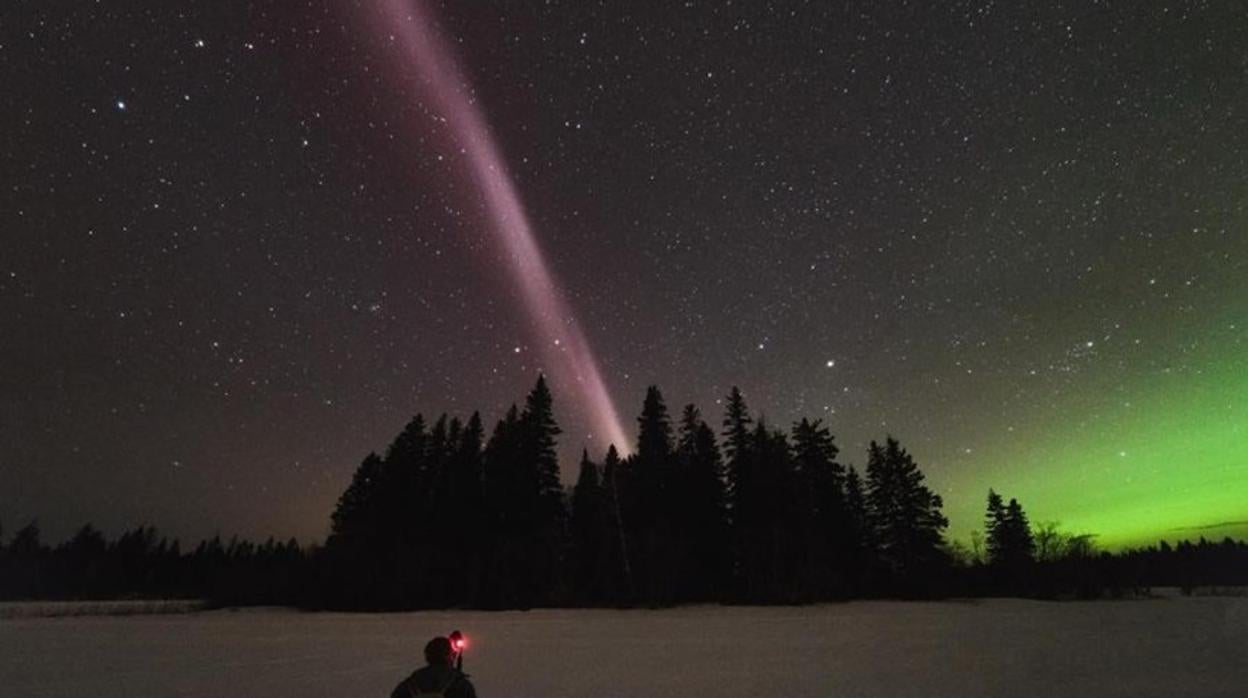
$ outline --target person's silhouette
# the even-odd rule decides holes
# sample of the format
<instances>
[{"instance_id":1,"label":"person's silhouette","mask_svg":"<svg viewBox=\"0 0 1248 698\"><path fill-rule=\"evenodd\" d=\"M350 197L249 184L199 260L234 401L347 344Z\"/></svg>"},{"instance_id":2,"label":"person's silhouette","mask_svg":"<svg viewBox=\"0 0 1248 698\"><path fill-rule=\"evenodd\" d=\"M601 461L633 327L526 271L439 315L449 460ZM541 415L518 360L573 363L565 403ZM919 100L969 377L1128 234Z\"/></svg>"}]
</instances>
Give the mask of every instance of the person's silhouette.
<instances>
[{"instance_id":1,"label":"person's silhouette","mask_svg":"<svg viewBox=\"0 0 1248 698\"><path fill-rule=\"evenodd\" d=\"M413 698L419 696L430 698L476 698L475 689L465 674L453 667L454 651L449 638L438 636L429 641L424 648L426 666L419 669L398 684L391 694L391 698Z\"/></svg>"}]
</instances>

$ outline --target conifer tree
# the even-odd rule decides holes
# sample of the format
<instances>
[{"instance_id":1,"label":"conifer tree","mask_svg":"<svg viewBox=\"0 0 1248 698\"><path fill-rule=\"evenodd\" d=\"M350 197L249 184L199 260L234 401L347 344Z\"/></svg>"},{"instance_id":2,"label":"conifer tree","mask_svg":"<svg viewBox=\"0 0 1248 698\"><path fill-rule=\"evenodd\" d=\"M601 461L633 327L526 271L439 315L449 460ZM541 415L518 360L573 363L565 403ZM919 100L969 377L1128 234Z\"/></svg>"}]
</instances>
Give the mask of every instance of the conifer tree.
<instances>
[{"instance_id":1,"label":"conifer tree","mask_svg":"<svg viewBox=\"0 0 1248 698\"><path fill-rule=\"evenodd\" d=\"M761 418L749 438L749 457L741 460L735 492L732 524L738 548L738 574L745 599L753 601L796 601L795 580L791 573L796 558L793 519L794 508L788 500L792 488L792 468L787 438L783 432L770 430Z\"/></svg>"},{"instance_id":2,"label":"conifer tree","mask_svg":"<svg viewBox=\"0 0 1248 698\"><path fill-rule=\"evenodd\" d=\"M495 608L514 608L518 603L518 582L512 571L523 551L516 549L521 541L520 533L525 526L523 502L529 498L522 496L525 481L520 464L520 450L521 422L518 408L514 403L497 423L483 452L483 493L485 504L486 534L482 554L487 572L484 576L479 599L483 606Z\"/></svg>"},{"instance_id":3,"label":"conifer tree","mask_svg":"<svg viewBox=\"0 0 1248 698\"><path fill-rule=\"evenodd\" d=\"M639 429L637 454L639 462L651 467L662 468L670 464L669 460L673 450L673 435L669 414L663 397L657 386L652 385L647 388L642 410L638 420Z\"/></svg>"},{"instance_id":4,"label":"conifer tree","mask_svg":"<svg viewBox=\"0 0 1248 698\"><path fill-rule=\"evenodd\" d=\"M17 531L9 547L9 552L18 558L33 559L39 558L45 550L45 546L41 543L41 531L37 520L33 520Z\"/></svg>"},{"instance_id":5,"label":"conifer tree","mask_svg":"<svg viewBox=\"0 0 1248 698\"><path fill-rule=\"evenodd\" d=\"M1018 501L1012 497L1007 505L1003 503L1003 498L991 488L988 495L985 519L985 534L991 577L998 590L1013 593L1020 593L1033 584L1029 577L1029 568L1035 557L1035 544L1026 515Z\"/></svg>"},{"instance_id":6,"label":"conifer tree","mask_svg":"<svg viewBox=\"0 0 1248 698\"><path fill-rule=\"evenodd\" d=\"M672 602L676 582L682 575L682 563L675 551L680 542L672 536L676 503L672 486L673 447L671 422L661 392L653 385L647 389L641 413L638 418L638 451L629 461L631 491L627 499L626 516L629 523L630 548L634 553L635 568L643 597L651 603L663 604Z\"/></svg>"},{"instance_id":7,"label":"conifer tree","mask_svg":"<svg viewBox=\"0 0 1248 698\"><path fill-rule=\"evenodd\" d=\"M322 601L334 607L375 608L391 604L393 600L382 600L372 581L385 572L381 566L387 552L383 544L382 525L384 477L384 461L375 453L369 453L357 468L349 485L340 497L331 518L332 526L322 567L324 589L331 595ZM219 564L213 556L215 549L201 541L193 557L197 565L203 568L213 568Z\"/></svg>"},{"instance_id":8,"label":"conifer tree","mask_svg":"<svg viewBox=\"0 0 1248 698\"><path fill-rule=\"evenodd\" d=\"M588 603L602 602L604 594L598 574L602 568L601 560L606 534L606 511L604 493L598 466L590 460L587 451L583 451L578 478L573 490L571 502L571 545L570 558L572 586L576 600Z\"/></svg>"},{"instance_id":9,"label":"conifer tree","mask_svg":"<svg viewBox=\"0 0 1248 698\"><path fill-rule=\"evenodd\" d=\"M544 604L554 600L559 589L561 566L564 560L567 519L556 451L557 437L561 432L553 416L553 398L544 377L540 375L533 389L526 398L524 411L520 414L516 466L518 480L514 496L518 501L517 529L512 533L519 538L512 557L512 568L516 575L518 599L521 606Z\"/></svg>"},{"instance_id":10,"label":"conifer tree","mask_svg":"<svg viewBox=\"0 0 1248 698\"><path fill-rule=\"evenodd\" d=\"M673 513L676 521L673 532L680 544L677 556L686 562L677 591L678 600L706 600L720 593L729 571L731 550L728 539L728 528L722 464L714 432L702 419L696 407L692 404L685 406L681 419L676 457L677 469Z\"/></svg>"},{"instance_id":11,"label":"conifer tree","mask_svg":"<svg viewBox=\"0 0 1248 698\"><path fill-rule=\"evenodd\" d=\"M1004 519L1006 534L1006 563L1012 565L1024 565L1034 560L1035 546L1028 519L1021 505L1016 499L1011 498L1005 510Z\"/></svg>"},{"instance_id":12,"label":"conifer tree","mask_svg":"<svg viewBox=\"0 0 1248 698\"><path fill-rule=\"evenodd\" d=\"M890 436L883 447L875 442L870 443L867 477L868 502L872 532L880 560L897 583L914 573L929 570L942 561L942 531L949 524L941 512L942 500L923 484L924 476L911 456Z\"/></svg>"},{"instance_id":13,"label":"conifer tree","mask_svg":"<svg viewBox=\"0 0 1248 698\"><path fill-rule=\"evenodd\" d=\"M732 540L731 573L733 583L739 593L743 593L746 585L744 565L745 531L753 525L748 482L751 474L752 448L752 422L742 392L734 385L726 399L723 421L723 451L725 459L725 479L727 499L727 508Z\"/></svg>"},{"instance_id":14,"label":"conifer tree","mask_svg":"<svg viewBox=\"0 0 1248 698\"><path fill-rule=\"evenodd\" d=\"M558 435L562 432L553 415L553 398L544 376L539 375L536 385L526 398L525 408L521 416L522 430L522 455L527 459L526 468L535 478L534 482L541 505L540 513L545 522L561 528L564 517L563 491L561 482L556 448Z\"/></svg>"},{"instance_id":15,"label":"conifer tree","mask_svg":"<svg viewBox=\"0 0 1248 698\"><path fill-rule=\"evenodd\" d=\"M429 432L426 448L427 452L427 461L426 466L436 479L436 467L442 463L450 447L448 415L443 413L438 418Z\"/></svg>"},{"instance_id":16,"label":"conifer tree","mask_svg":"<svg viewBox=\"0 0 1248 698\"><path fill-rule=\"evenodd\" d=\"M483 573L483 553L488 522L485 516L482 467L483 426L479 414L474 412L465 425L453 418L448 428L445 452L439 469L441 473L434 494L438 530L446 533L437 537L438 559L435 564L442 579L437 597L442 605L462 605L474 602L480 594L480 578Z\"/></svg>"},{"instance_id":17,"label":"conifer tree","mask_svg":"<svg viewBox=\"0 0 1248 698\"><path fill-rule=\"evenodd\" d=\"M413 608L428 595L428 579L423 573L421 562L429 553L426 532L435 521L430 510L430 499L427 486L430 433L423 414L416 414L387 449L380 477L375 514L377 523L368 543L369 568L373 578L371 586L372 605L389 608Z\"/></svg>"},{"instance_id":18,"label":"conifer tree","mask_svg":"<svg viewBox=\"0 0 1248 698\"><path fill-rule=\"evenodd\" d=\"M370 529L376 525L375 510L382 466L382 460L376 453L370 452L355 471L351 483L339 498L336 508L331 517L332 529L327 545L346 545L367 539L374 532Z\"/></svg>"},{"instance_id":19,"label":"conifer tree","mask_svg":"<svg viewBox=\"0 0 1248 698\"><path fill-rule=\"evenodd\" d=\"M1005 518L1006 510L1001 496L990 487L987 498L987 508L984 522L987 557L989 564L997 565L1003 563L1007 553L1008 544L1007 537L1007 526Z\"/></svg>"},{"instance_id":20,"label":"conifer tree","mask_svg":"<svg viewBox=\"0 0 1248 698\"><path fill-rule=\"evenodd\" d=\"M603 563L605 572L604 591L605 600L621 604L630 602L636 598L631 561L628 547L626 530L621 503L621 482L624 478L623 464L613 443L608 448L603 464L602 481L605 504L608 514L603 546L604 550Z\"/></svg>"},{"instance_id":21,"label":"conifer tree","mask_svg":"<svg viewBox=\"0 0 1248 698\"><path fill-rule=\"evenodd\" d=\"M846 540L849 542L847 551L851 593L862 593L869 578L874 559L874 542L872 538L865 488L857 470L851 465L847 470L845 485L845 505L847 520Z\"/></svg>"},{"instance_id":22,"label":"conifer tree","mask_svg":"<svg viewBox=\"0 0 1248 698\"><path fill-rule=\"evenodd\" d=\"M750 427L752 420L742 394L735 385L731 390L726 403L723 422L724 432L724 454L728 462L731 483L731 473L734 469L734 463L748 455L750 440Z\"/></svg>"},{"instance_id":23,"label":"conifer tree","mask_svg":"<svg viewBox=\"0 0 1248 698\"><path fill-rule=\"evenodd\" d=\"M811 593L820 596L845 594L847 584L844 567L847 563L852 542L848 537L849 525L844 492L845 470L836 460L839 451L828 429L818 420L801 419L793 428L793 452L798 488L794 495L796 507L802 510L800 522L805 528L805 546L804 576L808 581Z\"/></svg>"},{"instance_id":24,"label":"conifer tree","mask_svg":"<svg viewBox=\"0 0 1248 698\"><path fill-rule=\"evenodd\" d=\"M988 495L985 519L985 531L989 563L996 566L1015 567L1033 561L1035 554L1035 543L1027 517L1020 503L1012 497L1008 504L1003 504L1003 498L991 488Z\"/></svg>"}]
</instances>

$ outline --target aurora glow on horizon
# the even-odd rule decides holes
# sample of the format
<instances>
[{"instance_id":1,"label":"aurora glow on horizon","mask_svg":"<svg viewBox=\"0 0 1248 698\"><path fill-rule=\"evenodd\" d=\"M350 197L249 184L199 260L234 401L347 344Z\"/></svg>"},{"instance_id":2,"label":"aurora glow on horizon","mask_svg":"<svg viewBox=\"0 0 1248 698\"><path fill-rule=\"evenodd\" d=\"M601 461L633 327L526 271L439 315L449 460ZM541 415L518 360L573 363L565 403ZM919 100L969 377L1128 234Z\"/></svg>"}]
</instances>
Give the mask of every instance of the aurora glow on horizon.
<instances>
[{"instance_id":1,"label":"aurora glow on horizon","mask_svg":"<svg viewBox=\"0 0 1248 698\"><path fill-rule=\"evenodd\" d=\"M1030 424L962 459L974 469L976 483L1004 483L996 488L1029 504L1033 522L1056 521L1065 532L1094 534L1097 544L1111 549L1202 537L1217 540L1225 536L1248 537L1248 353L1243 352L1239 320L1214 317L1217 329L1203 331L1199 351L1189 357L1190 365L1183 371L1162 370L1149 382L1116 388L1103 385L1098 397L1068 401L1047 417L1037 410ZM982 496L948 502L948 510L955 525L949 534L965 541L983 516Z\"/></svg>"},{"instance_id":2,"label":"aurora glow on horizon","mask_svg":"<svg viewBox=\"0 0 1248 698\"><path fill-rule=\"evenodd\" d=\"M507 172L506 164L477 103L470 97L472 85L456 61L452 48L438 35L437 25L421 0L383 0L377 4L384 9L384 26L403 46L402 57L411 61L408 71L414 67L426 96L431 100L464 152L470 174L481 192L492 222L492 232L501 246L513 277L522 292L523 303L533 321L557 386L572 386L591 419L595 435L606 436L602 448L613 443L621 454L631 453L631 439L627 436L602 377L590 345L545 260L518 192Z\"/></svg>"}]
</instances>

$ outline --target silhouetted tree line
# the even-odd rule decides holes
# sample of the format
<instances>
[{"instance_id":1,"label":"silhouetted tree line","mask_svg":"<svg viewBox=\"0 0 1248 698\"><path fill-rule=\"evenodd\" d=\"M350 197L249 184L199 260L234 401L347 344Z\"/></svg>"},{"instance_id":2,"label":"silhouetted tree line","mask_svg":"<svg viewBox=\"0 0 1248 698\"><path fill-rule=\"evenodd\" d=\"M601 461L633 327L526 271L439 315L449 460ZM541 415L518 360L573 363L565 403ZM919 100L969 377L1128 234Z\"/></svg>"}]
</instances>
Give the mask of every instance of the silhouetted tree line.
<instances>
[{"instance_id":1,"label":"silhouetted tree line","mask_svg":"<svg viewBox=\"0 0 1248 698\"><path fill-rule=\"evenodd\" d=\"M43 545L33 523L0 548L0 598L199 597L225 604L281 604L361 610L463 607L516 608L550 605L625 606L697 602L786 603L882 596L1016 595L1052 598L1131 594L1156 586L1248 586L1248 543L1182 543L1112 554L1096 550L1092 536L1065 534L1052 522L1032 526L1020 503L989 490L983 534L973 537L971 551L945 541L941 498L927 487L918 464L895 438L870 443L863 472L841 463L834 437L821 421L802 419L784 431L752 416L740 391L733 387L715 427L691 404L674 421L658 388L648 388L637 423L636 449L626 458L612 445L599 463L583 452L575 485L565 492L556 455L558 428L547 383L540 377L521 408L513 405L487 436L481 417L412 419L383 453L365 456L332 513L332 531L324 546L301 551L296 542L206 541L189 553L143 526L110 543L90 525L56 549Z\"/></svg>"},{"instance_id":2,"label":"silhouetted tree line","mask_svg":"<svg viewBox=\"0 0 1248 698\"><path fill-rule=\"evenodd\" d=\"M179 541L160 537L155 527L140 526L111 541L91 525L84 525L70 540L53 547L42 542L37 522L32 522L17 531L7 545L0 546L0 600L49 599L77 600L193 598L234 605L290 603L298 597L301 582L307 574L308 556L293 539L283 543L271 539L259 545L235 538L224 544L218 536L202 542L192 550L182 551Z\"/></svg>"},{"instance_id":3,"label":"silhouetted tree line","mask_svg":"<svg viewBox=\"0 0 1248 698\"><path fill-rule=\"evenodd\" d=\"M613 445L600 463L583 454L576 483L568 496L560 484L551 393L540 378L521 409L513 406L485 441L479 414L464 422L443 415L431 425L415 416L382 457L371 453L361 464L333 514L333 529L317 569L318 602L326 606L369 609L462 606L509 608L564 603L588 605L663 605L696 601L794 603L867 594L929 594L950 584L951 561L943 546L941 500L927 488L915 462L894 438L871 446L865 478L840 463L833 437L819 421L801 420L788 433L752 418L738 389L731 391L721 424L723 444L695 406L686 406L675 424L657 387L648 389L639 418L635 453L623 459Z\"/></svg>"},{"instance_id":4,"label":"silhouetted tree line","mask_svg":"<svg viewBox=\"0 0 1248 698\"><path fill-rule=\"evenodd\" d=\"M983 547L963 556L963 580L967 594L1026 596L1044 598L1121 596L1146 594L1154 587L1176 587L1189 595L1197 587L1239 587L1248 585L1248 544L1227 538L1217 544L1201 537L1197 543L1182 541L1175 546L1163 541L1152 547L1130 549L1114 554L1096 549L1094 536L1063 533L1053 521L1031 526L1021 504L1013 498L1007 503L993 489L988 490L983 536L977 539Z\"/></svg>"}]
</instances>

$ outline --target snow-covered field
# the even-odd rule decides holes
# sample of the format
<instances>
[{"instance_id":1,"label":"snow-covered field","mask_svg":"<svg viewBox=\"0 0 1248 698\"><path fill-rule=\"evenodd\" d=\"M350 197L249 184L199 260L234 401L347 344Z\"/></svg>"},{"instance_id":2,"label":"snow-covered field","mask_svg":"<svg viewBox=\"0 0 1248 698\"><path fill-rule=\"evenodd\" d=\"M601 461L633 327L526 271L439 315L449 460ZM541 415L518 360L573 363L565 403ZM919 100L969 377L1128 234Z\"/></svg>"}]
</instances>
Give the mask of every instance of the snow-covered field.
<instances>
[{"instance_id":1,"label":"snow-covered field","mask_svg":"<svg viewBox=\"0 0 1248 698\"><path fill-rule=\"evenodd\" d=\"M0 602L0 619L53 617L72 616L133 615L183 613L201 610L207 606L206 602L192 599L174 600L122 600L100 601L44 601Z\"/></svg>"},{"instance_id":2,"label":"snow-covered field","mask_svg":"<svg viewBox=\"0 0 1248 698\"><path fill-rule=\"evenodd\" d=\"M129 696L383 696L416 665L426 638L461 628L473 642L465 662L482 698L589 696L926 696L1248 696L1248 598L1173 598L1123 602L1051 603L1012 600L929 603L867 602L799 608L738 608L698 607L659 611L562 611L383 614L373 615L308 614L285 610L241 610L153 616L0 619L0 696Z\"/></svg>"}]
</instances>

